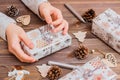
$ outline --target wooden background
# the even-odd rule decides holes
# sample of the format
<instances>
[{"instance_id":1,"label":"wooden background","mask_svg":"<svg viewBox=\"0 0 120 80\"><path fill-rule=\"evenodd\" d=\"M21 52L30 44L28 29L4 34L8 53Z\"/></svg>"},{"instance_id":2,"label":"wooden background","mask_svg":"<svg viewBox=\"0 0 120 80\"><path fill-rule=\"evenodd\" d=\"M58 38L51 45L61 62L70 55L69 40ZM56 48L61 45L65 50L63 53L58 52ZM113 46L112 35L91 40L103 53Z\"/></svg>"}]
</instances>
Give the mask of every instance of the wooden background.
<instances>
[{"instance_id":1,"label":"wooden background","mask_svg":"<svg viewBox=\"0 0 120 80\"><path fill-rule=\"evenodd\" d=\"M64 7L64 3L68 3L71 4L74 9L80 14L84 13L87 10L92 8L93 9L94 9L97 15L102 12L106 10L107 8L111 8L120 14L120 0L49 0L52 5L53 5L61 10L62 10L64 18L69 22L69 33L72 37L72 44L70 47L57 52L56 53L39 60L38 62L32 64L22 63L18 60L15 56L8 52L7 47L7 43L1 39L0 40L0 65L4 65L10 67L8 68L12 68L13 65L20 65L25 66L23 67L32 73L28 76L26 77L30 78L27 80L47 80L45 79L41 79L40 75L37 71L35 67L35 65L39 65L45 63L50 60L55 61L63 62L66 63L78 65L82 65L93 58L97 56L103 56L102 54L98 53L90 54L88 58L84 60L78 60L71 56L71 52L72 52L74 48L78 47L79 43L72 34L73 32L82 31L88 31L87 36L83 44L91 50L96 48L104 52L109 52L113 53L116 57L118 61L118 65L116 68L112 68L118 75L118 80L120 80L120 59L120 55L114 51L114 50L109 47L104 43L92 34L91 33L91 26L89 26L80 22ZM43 22L34 14L26 7L24 5L20 0L0 0L0 11L4 13L5 13L6 10L8 6L12 5L12 4L16 6L16 7L20 9L20 14L18 15L30 14L31 16L31 22L29 26L25 26L23 27L25 31L28 31L37 28L42 25L46 24L47 23ZM7 74L8 70L2 67L0 69L0 80L6 80L7 78ZM62 76L66 74L72 70L64 69L63 68L63 72ZM13 18L16 19L16 17Z\"/></svg>"}]
</instances>

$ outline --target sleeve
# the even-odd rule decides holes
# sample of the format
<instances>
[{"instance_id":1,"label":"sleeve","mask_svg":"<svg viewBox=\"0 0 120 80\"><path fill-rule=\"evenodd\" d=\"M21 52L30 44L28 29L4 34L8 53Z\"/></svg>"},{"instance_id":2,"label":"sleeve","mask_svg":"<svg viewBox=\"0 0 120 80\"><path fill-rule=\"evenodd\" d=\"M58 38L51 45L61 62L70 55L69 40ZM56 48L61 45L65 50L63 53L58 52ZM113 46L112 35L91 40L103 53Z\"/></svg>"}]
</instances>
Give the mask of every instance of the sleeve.
<instances>
[{"instance_id":1,"label":"sleeve","mask_svg":"<svg viewBox=\"0 0 120 80\"><path fill-rule=\"evenodd\" d=\"M6 29L10 23L15 23L17 22L13 19L0 12L0 37L4 39L5 41L6 39Z\"/></svg>"},{"instance_id":2,"label":"sleeve","mask_svg":"<svg viewBox=\"0 0 120 80\"><path fill-rule=\"evenodd\" d=\"M41 3L46 2L48 1L46 0L21 0L26 6L36 14L42 19L39 13L39 12L38 8Z\"/></svg>"}]
</instances>

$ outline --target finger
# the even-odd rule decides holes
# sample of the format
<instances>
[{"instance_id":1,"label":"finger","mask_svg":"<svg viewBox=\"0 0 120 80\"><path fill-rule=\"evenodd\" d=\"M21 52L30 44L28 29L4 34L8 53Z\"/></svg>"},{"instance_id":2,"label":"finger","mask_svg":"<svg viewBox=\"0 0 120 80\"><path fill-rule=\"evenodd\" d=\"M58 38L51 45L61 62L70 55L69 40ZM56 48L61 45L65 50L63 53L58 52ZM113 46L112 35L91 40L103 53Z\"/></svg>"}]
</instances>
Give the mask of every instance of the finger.
<instances>
[{"instance_id":1,"label":"finger","mask_svg":"<svg viewBox=\"0 0 120 80\"><path fill-rule=\"evenodd\" d=\"M65 20L65 25L63 30L63 34L66 34L68 30L69 26L68 22L66 21Z\"/></svg>"},{"instance_id":2,"label":"finger","mask_svg":"<svg viewBox=\"0 0 120 80\"><path fill-rule=\"evenodd\" d=\"M35 59L30 56L28 56L28 55L24 53L19 44L18 43L16 48L15 46L14 49L13 48L15 56L21 61L24 62L29 62L27 63L34 62L35 62Z\"/></svg>"},{"instance_id":3,"label":"finger","mask_svg":"<svg viewBox=\"0 0 120 80\"><path fill-rule=\"evenodd\" d=\"M50 12L44 12L44 17L47 23L50 24L52 23L52 20Z\"/></svg>"},{"instance_id":4,"label":"finger","mask_svg":"<svg viewBox=\"0 0 120 80\"><path fill-rule=\"evenodd\" d=\"M56 20L52 22L52 25L56 26L62 23L63 19L63 17L61 13L62 12L56 12L56 14L55 12L53 16L55 17L56 15Z\"/></svg>"},{"instance_id":5,"label":"finger","mask_svg":"<svg viewBox=\"0 0 120 80\"><path fill-rule=\"evenodd\" d=\"M55 31L55 33L62 30L64 28L65 24L63 21L58 27L53 30L54 33Z\"/></svg>"},{"instance_id":6,"label":"finger","mask_svg":"<svg viewBox=\"0 0 120 80\"><path fill-rule=\"evenodd\" d=\"M27 45L31 50L34 46L32 42L27 36L24 32L20 35L20 39L26 44L24 45Z\"/></svg>"},{"instance_id":7,"label":"finger","mask_svg":"<svg viewBox=\"0 0 120 80\"><path fill-rule=\"evenodd\" d=\"M51 25L57 26L61 24L63 20L62 18L60 19L60 18L55 21L51 23L53 24Z\"/></svg>"}]
</instances>

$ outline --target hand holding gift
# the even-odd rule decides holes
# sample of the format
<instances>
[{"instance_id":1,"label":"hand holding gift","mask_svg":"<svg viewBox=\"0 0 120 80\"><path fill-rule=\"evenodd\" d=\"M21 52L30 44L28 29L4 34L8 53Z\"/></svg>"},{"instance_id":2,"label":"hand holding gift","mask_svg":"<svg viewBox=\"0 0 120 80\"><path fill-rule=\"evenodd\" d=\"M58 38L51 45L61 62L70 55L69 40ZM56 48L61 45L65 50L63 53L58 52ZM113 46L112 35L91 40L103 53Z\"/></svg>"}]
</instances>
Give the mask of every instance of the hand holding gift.
<instances>
[{"instance_id":1,"label":"hand holding gift","mask_svg":"<svg viewBox=\"0 0 120 80\"><path fill-rule=\"evenodd\" d=\"M25 53L24 52L21 47L20 44L22 42L26 45L27 45L28 48L33 49L34 47L33 43L28 37L23 29L15 24L11 23L8 26L7 24L6 32L8 43L8 47L10 52L14 54L21 62L29 62L27 63L35 62L35 59L34 59ZM53 30L53 32L57 32L63 30L63 32L61 33L66 34L68 30L68 24L66 20L64 20L62 14L60 10L54 7L48 2L44 2L42 3L38 6L38 7L40 15L44 18L47 23L50 24L54 25L56 27Z\"/></svg>"}]
</instances>

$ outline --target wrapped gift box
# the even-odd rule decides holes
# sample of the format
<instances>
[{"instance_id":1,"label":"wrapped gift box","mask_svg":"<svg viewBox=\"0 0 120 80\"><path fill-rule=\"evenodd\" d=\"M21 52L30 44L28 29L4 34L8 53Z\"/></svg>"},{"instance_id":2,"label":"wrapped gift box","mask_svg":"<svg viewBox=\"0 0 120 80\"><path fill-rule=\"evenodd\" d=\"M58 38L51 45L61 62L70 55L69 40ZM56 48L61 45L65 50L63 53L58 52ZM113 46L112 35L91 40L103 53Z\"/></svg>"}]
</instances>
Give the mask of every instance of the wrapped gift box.
<instances>
[{"instance_id":1,"label":"wrapped gift box","mask_svg":"<svg viewBox=\"0 0 120 80\"><path fill-rule=\"evenodd\" d=\"M96 58L95 58L91 60L82 66L77 69L74 70L63 77L58 80L116 80L117 74L114 72L107 66L103 63L99 57L98 57Z\"/></svg>"},{"instance_id":2,"label":"wrapped gift box","mask_svg":"<svg viewBox=\"0 0 120 80\"><path fill-rule=\"evenodd\" d=\"M110 46L117 51L120 52L120 15L116 13L116 12L111 9L107 9L107 10L99 15L93 20L92 29L92 33L94 34L101 39Z\"/></svg>"},{"instance_id":3,"label":"wrapped gift box","mask_svg":"<svg viewBox=\"0 0 120 80\"><path fill-rule=\"evenodd\" d=\"M57 33L52 33L51 31L54 27L51 25L46 25L44 26L43 26L37 29L27 32L28 37L31 39L34 45L34 49L29 49L23 42L22 45L23 49L27 54L31 56L37 60L51 54L55 52L71 45L71 38L69 34L63 35L62 32L63 31L61 31Z\"/></svg>"}]
</instances>

